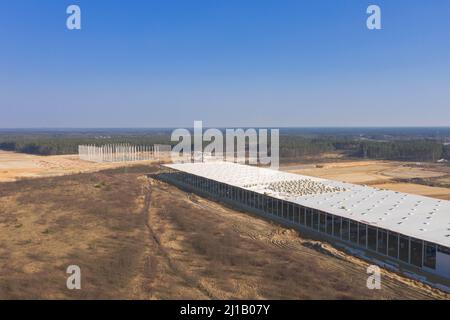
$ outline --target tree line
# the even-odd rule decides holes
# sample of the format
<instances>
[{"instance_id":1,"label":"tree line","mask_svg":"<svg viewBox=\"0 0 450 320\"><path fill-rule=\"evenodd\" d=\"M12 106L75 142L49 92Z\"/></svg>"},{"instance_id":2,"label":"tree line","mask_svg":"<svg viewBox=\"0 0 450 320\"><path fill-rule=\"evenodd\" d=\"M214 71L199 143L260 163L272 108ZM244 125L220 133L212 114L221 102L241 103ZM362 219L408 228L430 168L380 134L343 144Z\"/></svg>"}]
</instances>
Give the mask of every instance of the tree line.
<instances>
[{"instance_id":1,"label":"tree line","mask_svg":"<svg viewBox=\"0 0 450 320\"><path fill-rule=\"evenodd\" d=\"M385 141L379 141L363 140L358 137L328 137L308 138L296 136L284 136L280 138L280 154L281 158L300 158L304 156L316 156L327 152L340 151L344 152L347 156L359 158L389 160L427 162L436 162L437 160L444 159L450 160L450 145L446 145L438 141L430 139L420 139Z\"/></svg>"},{"instance_id":2,"label":"tree line","mask_svg":"<svg viewBox=\"0 0 450 320\"><path fill-rule=\"evenodd\" d=\"M350 157L355 157L371 159L399 160L404 161L436 161L443 158L450 160L450 146L433 139L407 139L388 141L365 140L358 136L304 136L293 134L281 134L280 139L280 157L286 159L297 159L307 156L319 156L324 153L339 151L343 152ZM90 136L75 136L62 134L54 135L0 135L0 149L10 151L40 155L50 155L73 154L78 153L78 145L97 145L127 143L135 145L177 144L170 141L170 134L164 133L150 133L152 134L132 135Z\"/></svg>"},{"instance_id":3,"label":"tree line","mask_svg":"<svg viewBox=\"0 0 450 320\"><path fill-rule=\"evenodd\" d=\"M78 145L95 145L99 146L107 144L113 144L128 143L134 145L170 144L170 136L164 135L149 135L147 136L123 136L101 137L72 137L60 136L38 137L22 136L18 137L12 136L0 137L0 149L2 150L39 155L51 155L74 154L78 153Z\"/></svg>"},{"instance_id":4,"label":"tree line","mask_svg":"<svg viewBox=\"0 0 450 320\"><path fill-rule=\"evenodd\" d=\"M445 146L444 144L429 140L401 140L403 141L381 142L374 142L368 141L360 142L356 155L360 157L372 159L380 159L395 160L433 162L443 158L449 159L450 153L450 146Z\"/></svg>"}]
</instances>

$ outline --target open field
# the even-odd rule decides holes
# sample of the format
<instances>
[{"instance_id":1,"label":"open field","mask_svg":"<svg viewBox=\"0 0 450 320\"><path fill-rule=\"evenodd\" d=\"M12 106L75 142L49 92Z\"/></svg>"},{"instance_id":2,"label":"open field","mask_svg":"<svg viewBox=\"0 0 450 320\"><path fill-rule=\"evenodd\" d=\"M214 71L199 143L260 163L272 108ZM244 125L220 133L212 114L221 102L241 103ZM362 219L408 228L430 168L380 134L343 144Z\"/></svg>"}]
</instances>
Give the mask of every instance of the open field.
<instances>
[{"instance_id":1,"label":"open field","mask_svg":"<svg viewBox=\"0 0 450 320\"><path fill-rule=\"evenodd\" d=\"M337 299L389 299L450 298L447 294L383 270L381 290L367 290L366 263L356 258L349 256L326 243L318 241L265 220L185 192L167 184L145 177L144 173L153 172L157 168L140 166L89 173L0 183L0 298L98 298L177 299L186 298L243 299L247 298L300 299L324 298ZM72 291L65 288L67 266L73 264L80 265L82 274L82 290Z\"/></svg>"},{"instance_id":2,"label":"open field","mask_svg":"<svg viewBox=\"0 0 450 320\"><path fill-rule=\"evenodd\" d=\"M78 298L195 299L200 298L235 299L309 299L318 298L341 299L393 299L450 298L447 294L383 270L382 290L367 290L366 263L339 250L329 244L257 217L182 191L172 186L146 177L145 173L155 172L157 166L117 163L92 163L78 160L77 156L37 156L0 151L0 208L0 298ZM443 165L380 161L353 161L337 160L318 164L292 164L282 167L286 171L442 198L450 200L450 171L448 166ZM78 264L82 270L82 291L69 291L65 286L67 265Z\"/></svg>"},{"instance_id":3,"label":"open field","mask_svg":"<svg viewBox=\"0 0 450 320\"><path fill-rule=\"evenodd\" d=\"M422 164L403 162L367 160L351 161L342 158L342 155L335 155L335 157L325 154L323 159L329 161L317 164L306 164L290 163L282 166L281 170L302 174L353 183L370 185L376 187L433 197L441 199L450 200L450 166L445 164ZM122 163L96 163L79 160L77 155L41 156L10 152L0 150L0 182L13 181L20 179L63 175L86 172L93 172L101 170L123 167L139 164L149 164L149 161ZM170 160L165 157L165 161Z\"/></svg>"},{"instance_id":4,"label":"open field","mask_svg":"<svg viewBox=\"0 0 450 320\"><path fill-rule=\"evenodd\" d=\"M450 166L445 164L410 163L406 162L364 160L359 161L345 161L321 163L320 165L307 164L303 165L293 163L283 166L281 170L307 175L324 178L365 185L397 191L433 197L441 199L450 200Z\"/></svg>"},{"instance_id":5,"label":"open field","mask_svg":"<svg viewBox=\"0 0 450 320\"><path fill-rule=\"evenodd\" d=\"M51 176L57 176L76 173L87 172L91 172L100 170L127 166L132 164L123 162L111 163L98 163L79 160L78 155L66 155L44 156L34 155L4 151L0 150L0 182L9 181L14 181L18 179ZM151 161L142 161L140 162L133 162L132 166L138 163L147 164Z\"/></svg>"},{"instance_id":6,"label":"open field","mask_svg":"<svg viewBox=\"0 0 450 320\"><path fill-rule=\"evenodd\" d=\"M343 158L341 154L324 154L323 160L329 161L318 164L307 164L289 163L282 166L281 170L313 176L360 184L365 184L381 188L450 200L450 166L445 164L422 164L403 162L370 160L350 161ZM79 160L77 155L41 156L10 152L0 150L0 182L13 181L20 179L62 175L103 170L139 164L149 164L149 161L122 163L96 163ZM165 161L170 161L166 156Z\"/></svg>"}]
</instances>

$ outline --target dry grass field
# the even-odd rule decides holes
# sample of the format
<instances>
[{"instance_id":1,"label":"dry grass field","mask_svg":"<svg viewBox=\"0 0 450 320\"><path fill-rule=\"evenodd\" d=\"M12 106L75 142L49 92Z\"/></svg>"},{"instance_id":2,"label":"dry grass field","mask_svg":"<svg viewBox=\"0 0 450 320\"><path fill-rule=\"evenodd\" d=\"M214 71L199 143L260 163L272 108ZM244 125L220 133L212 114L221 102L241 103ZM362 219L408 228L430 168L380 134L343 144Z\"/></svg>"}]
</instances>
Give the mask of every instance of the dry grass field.
<instances>
[{"instance_id":1,"label":"dry grass field","mask_svg":"<svg viewBox=\"0 0 450 320\"><path fill-rule=\"evenodd\" d=\"M78 160L77 156L37 156L4 152L0 152L0 299L29 298L86 299L90 298L161 299L232 299L405 299L450 298L447 294L383 270L382 290L367 290L366 263L345 253L326 243L260 218L194 195L153 179L148 179L145 174L155 172L158 167L154 164L92 163ZM437 197L450 200L450 173L447 166L379 161L335 161L318 164L291 164L281 168L287 171ZM82 272L82 290L71 291L66 288L66 267L72 264L80 265Z\"/></svg>"},{"instance_id":2,"label":"dry grass field","mask_svg":"<svg viewBox=\"0 0 450 320\"><path fill-rule=\"evenodd\" d=\"M133 174L90 173L48 178L43 178L0 183L0 298L110 298L124 296L130 293L126 286L137 269L144 245L145 229L145 214L142 210L142 186ZM82 268L83 278L82 291L67 291L65 283L65 270L69 264L77 264Z\"/></svg>"},{"instance_id":3,"label":"dry grass field","mask_svg":"<svg viewBox=\"0 0 450 320\"><path fill-rule=\"evenodd\" d=\"M367 290L366 263L348 255L327 244L260 218L194 195L153 179L147 179L144 173L155 172L156 166L138 166L94 172L0 183L0 299L24 298L93 299L101 298L148 299L229 299L317 299L448 299L449 295L383 270L381 290ZM72 264L80 265L82 275L82 289L73 291L66 288L66 267Z\"/></svg>"}]
</instances>

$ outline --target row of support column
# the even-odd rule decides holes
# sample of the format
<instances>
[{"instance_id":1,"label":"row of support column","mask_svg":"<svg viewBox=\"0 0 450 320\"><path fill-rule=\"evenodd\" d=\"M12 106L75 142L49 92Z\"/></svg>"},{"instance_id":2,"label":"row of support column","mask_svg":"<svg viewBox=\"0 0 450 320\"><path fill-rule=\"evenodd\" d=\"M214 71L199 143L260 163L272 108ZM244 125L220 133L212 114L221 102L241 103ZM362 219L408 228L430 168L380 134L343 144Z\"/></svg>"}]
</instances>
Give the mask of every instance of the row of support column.
<instances>
[{"instance_id":1,"label":"row of support column","mask_svg":"<svg viewBox=\"0 0 450 320\"><path fill-rule=\"evenodd\" d=\"M440 250L436 244L373 226L357 221L303 206L238 187L228 185L221 182L175 170L167 173L169 180L217 197L224 198L236 205L261 212L269 216L275 216L279 219L308 228L362 249L374 252L386 257L392 261L398 261L424 270L433 273L438 269L437 252ZM370 237L369 230L375 233Z\"/></svg>"},{"instance_id":2,"label":"row of support column","mask_svg":"<svg viewBox=\"0 0 450 320\"><path fill-rule=\"evenodd\" d=\"M79 158L82 160L97 162L117 162L140 161L160 159L159 158L162 152L170 151L170 145L162 145L156 144L152 146L140 145L116 144L101 145L103 146L91 145L82 145L78 146L78 150Z\"/></svg>"}]
</instances>

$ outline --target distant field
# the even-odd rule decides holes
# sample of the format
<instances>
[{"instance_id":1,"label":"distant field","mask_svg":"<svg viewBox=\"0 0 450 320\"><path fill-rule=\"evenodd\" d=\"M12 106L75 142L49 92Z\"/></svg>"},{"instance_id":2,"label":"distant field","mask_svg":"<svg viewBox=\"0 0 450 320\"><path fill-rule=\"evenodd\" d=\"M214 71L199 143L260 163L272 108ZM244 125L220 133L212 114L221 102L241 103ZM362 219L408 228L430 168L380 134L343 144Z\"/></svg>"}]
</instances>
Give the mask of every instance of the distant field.
<instances>
[{"instance_id":1,"label":"distant field","mask_svg":"<svg viewBox=\"0 0 450 320\"><path fill-rule=\"evenodd\" d=\"M234 210L215 202L182 191L170 185L146 178L144 173L154 172L157 167L141 166L55 177L32 179L0 183L0 299L18 298L143 299L315 299L448 299L449 295L386 271L382 272L382 290L370 290L366 288L367 264L336 249L328 244L247 213ZM76 292L66 289L66 267L71 264L79 265L82 273L82 289Z\"/></svg>"},{"instance_id":2,"label":"distant field","mask_svg":"<svg viewBox=\"0 0 450 320\"><path fill-rule=\"evenodd\" d=\"M144 174L157 171L157 165L148 163L144 165L116 163L102 164L81 161L75 156L37 156L0 151L0 200L0 298L95 298L178 299L184 298L241 299L393 299L450 298L447 294L384 270L382 290L366 290L367 263L348 255L329 244L246 213L237 211L212 201L187 193L167 184L146 178ZM330 161L317 164L291 163L281 169L302 174L370 185L450 200L449 166L386 161L353 161L329 156ZM72 263L82 267L82 291L68 291L65 286L66 275L65 268Z\"/></svg>"},{"instance_id":3,"label":"distant field","mask_svg":"<svg viewBox=\"0 0 450 320\"><path fill-rule=\"evenodd\" d=\"M315 165L310 164L304 165L292 163L283 166L281 169L286 171L323 178L336 180L382 188L403 192L433 197L446 200L450 200L450 166L446 164L439 164L402 162L390 161L363 160L359 161L338 161L326 162Z\"/></svg>"},{"instance_id":4,"label":"distant field","mask_svg":"<svg viewBox=\"0 0 450 320\"><path fill-rule=\"evenodd\" d=\"M145 161L129 163L98 163L79 160L78 155L62 155L46 156L32 155L21 153L17 153L0 150L0 182L13 181L19 179L52 176L57 176L76 173L87 172L91 172L106 169L121 167L143 163L151 163L151 161Z\"/></svg>"},{"instance_id":5,"label":"distant field","mask_svg":"<svg viewBox=\"0 0 450 320\"><path fill-rule=\"evenodd\" d=\"M450 200L450 166L446 164L417 163L374 160L350 160L337 153L328 153L321 157L321 163L314 164L314 159L307 159L308 164L301 164L304 162L290 162L282 166L281 170L319 177L359 184L365 184L381 188ZM38 156L4 151L0 151L0 182L13 181L20 179L62 175L85 172L93 172L105 169L117 168L136 164L136 162L124 163L96 163L79 160L78 155ZM142 161L141 164L149 164L149 161ZM167 156L163 161L171 161Z\"/></svg>"}]
</instances>

